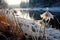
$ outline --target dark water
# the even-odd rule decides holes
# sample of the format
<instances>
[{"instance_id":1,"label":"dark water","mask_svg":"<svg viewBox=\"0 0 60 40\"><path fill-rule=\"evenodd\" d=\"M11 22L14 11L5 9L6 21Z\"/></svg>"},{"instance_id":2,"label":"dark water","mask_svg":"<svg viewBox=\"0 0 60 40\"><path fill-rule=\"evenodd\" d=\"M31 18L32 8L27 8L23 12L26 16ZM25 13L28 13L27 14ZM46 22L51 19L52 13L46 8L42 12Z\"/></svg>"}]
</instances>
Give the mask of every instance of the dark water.
<instances>
[{"instance_id":1,"label":"dark water","mask_svg":"<svg viewBox=\"0 0 60 40\"><path fill-rule=\"evenodd\" d=\"M60 21L60 12L52 12L50 13L54 15L54 19L52 20L51 18L50 24L53 25L53 28L57 28L60 29L60 23L59 25ZM30 16L34 16L32 17L36 20L40 20L41 19L40 14L44 13L46 11L40 11L42 12L38 11L30 11ZM32 15L33 13L34 15L35 16Z\"/></svg>"},{"instance_id":2,"label":"dark water","mask_svg":"<svg viewBox=\"0 0 60 40\"><path fill-rule=\"evenodd\" d=\"M60 7L60 0L30 0L30 7Z\"/></svg>"}]
</instances>

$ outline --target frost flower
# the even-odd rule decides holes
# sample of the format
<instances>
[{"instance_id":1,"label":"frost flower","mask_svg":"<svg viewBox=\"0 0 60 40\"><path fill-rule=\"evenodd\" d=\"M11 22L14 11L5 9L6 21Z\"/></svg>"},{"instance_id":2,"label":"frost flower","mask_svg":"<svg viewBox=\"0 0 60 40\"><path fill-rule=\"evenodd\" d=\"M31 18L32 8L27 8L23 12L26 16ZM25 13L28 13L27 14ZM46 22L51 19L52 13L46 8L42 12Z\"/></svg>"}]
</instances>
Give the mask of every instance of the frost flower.
<instances>
[{"instance_id":1,"label":"frost flower","mask_svg":"<svg viewBox=\"0 0 60 40\"><path fill-rule=\"evenodd\" d=\"M41 18L45 19L45 21L49 20L50 22L50 19L55 19L52 17L54 17L50 12L46 11L46 12L41 15L40 14Z\"/></svg>"},{"instance_id":2,"label":"frost flower","mask_svg":"<svg viewBox=\"0 0 60 40\"><path fill-rule=\"evenodd\" d=\"M37 24L38 23L41 27L43 23L42 20L38 20Z\"/></svg>"}]
</instances>

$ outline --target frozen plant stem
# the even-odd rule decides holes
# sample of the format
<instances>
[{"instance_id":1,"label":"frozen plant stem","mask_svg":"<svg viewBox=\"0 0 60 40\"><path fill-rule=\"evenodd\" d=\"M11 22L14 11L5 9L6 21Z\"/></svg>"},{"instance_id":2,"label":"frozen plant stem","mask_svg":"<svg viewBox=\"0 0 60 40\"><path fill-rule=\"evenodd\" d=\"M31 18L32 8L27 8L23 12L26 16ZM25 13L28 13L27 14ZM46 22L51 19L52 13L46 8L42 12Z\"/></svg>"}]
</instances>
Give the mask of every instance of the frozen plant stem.
<instances>
[{"instance_id":1,"label":"frozen plant stem","mask_svg":"<svg viewBox=\"0 0 60 40\"><path fill-rule=\"evenodd\" d=\"M14 29L13 32L17 29L16 25L17 27L17 24L14 13L12 13L13 17L14 17L15 27L12 29Z\"/></svg>"},{"instance_id":2,"label":"frozen plant stem","mask_svg":"<svg viewBox=\"0 0 60 40\"><path fill-rule=\"evenodd\" d=\"M43 39L46 40L47 40L46 30L47 24L46 26L46 22L45 20L44 30Z\"/></svg>"}]
</instances>

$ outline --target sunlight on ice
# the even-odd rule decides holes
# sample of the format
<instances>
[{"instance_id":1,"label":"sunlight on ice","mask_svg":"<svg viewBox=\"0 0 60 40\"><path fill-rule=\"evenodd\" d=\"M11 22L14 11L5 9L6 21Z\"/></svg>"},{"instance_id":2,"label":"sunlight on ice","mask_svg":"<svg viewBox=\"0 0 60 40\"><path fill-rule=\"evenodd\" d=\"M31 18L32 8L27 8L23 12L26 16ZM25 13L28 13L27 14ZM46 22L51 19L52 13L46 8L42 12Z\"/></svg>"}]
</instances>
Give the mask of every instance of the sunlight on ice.
<instances>
[{"instance_id":1,"label":"sunlight on ice","mask_svg":"<svg viewBox=\"0 0 60 40\"><path fill-rule=\"evenodd\" d=\"M30 1L28 0L21 0L22 2L26 2L26 3Z\"/></svg>"},{"instance_id":2,"label":"sunlight on ice","mask_svg":"<svg viewBox=\"0 0 60 40\"><path fill-rule=\"evenodd\" d=\"M9 5L20 5L21 2L25 2L26 3L30 1L28 0L3 0Z\"/></svg>"},{"instance_id":3,"label":"sunlight on ice","mask_svg":"<svg viewBox=\"0 0 60 40\"><path fill-rule=\"evenodd\" d=\"M19 5L21 2L21 0L3 0L9 5Z\"/></svg>"},{"instance_id":4,"label":"sunlight on ice","mask_svg":"<svg viewBox=\"0 0 60 40\"><path fill-rule=\"evenodd\" d=\"M18 11L17 12L15 15L19 15L18 16L18 17L26 19L31 20L33 20L33 18L30 18L29 13L29 12L23 14L22 12ZM16 17L17 17L17 16L14 16Z\"/></svg>"}]
</instances>

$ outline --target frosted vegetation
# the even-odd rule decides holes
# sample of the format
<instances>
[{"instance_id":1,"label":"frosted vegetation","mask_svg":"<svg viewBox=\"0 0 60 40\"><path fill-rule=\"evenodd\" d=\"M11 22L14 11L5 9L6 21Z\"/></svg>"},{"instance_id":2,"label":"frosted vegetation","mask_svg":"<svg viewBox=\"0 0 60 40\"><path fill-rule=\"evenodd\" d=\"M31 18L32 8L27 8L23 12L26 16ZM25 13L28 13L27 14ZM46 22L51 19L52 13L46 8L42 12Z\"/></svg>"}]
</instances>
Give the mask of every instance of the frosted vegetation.
<instances>
[{"instance_id":1,"label":"frosted vegetation","mask_svg":"<svg viewBox=\"0 0 60 40\"><path fill-rule=\"evenodd\" d=\"M58 29L52 28L52 25L50 25L48 23L50 21L51 17L53 19L54 16L51 14L52 13L46 12L41 15L42 18L42 20L34 20L29 17L29 14L25 14L25 16L23 16L23 14L22 14L18 11L18 13L20 13L20 15L16 14L13 12L12 8L11 10L7 10L8 11L8 14L5 14L7 16L7 18L9 18L10 20L16 20L16 22L21 23L21 28L24 33L27 34L27 35L24 36L28 39L31 36L33 40L39 40L39 37L44 40L46 39L46 40L60 40L60 30L57 30ZM45 26L47 26L46 29L44 30ZM45 35L44 35L44 31L46 31ZM42 37L45 36L45 39ZM13 15L12 13L14 13ZM45 22L43 20L45 20ZM47 23L46 21L48 21ZM20 28L20 26L18 26ZM21 15L22 15L22 16ZM27 16L28 15L28 16ZM26 16L27 16L27 17ZM46 22L46 23L45 22Z\"/></svg>"},{"instance_id":2,"label":"frosted vegetation","mask_svg":"<svg viewBox=\"0 0 60 40\"><path fill-rule=\"evenodd\" d=\"M41 37L42 38L44 31L44 23L41 29L40 28L40 27L36 21L23 19L20 18L19 22L22 23L22 27L21 27L23 31L23 32L27 34L26 37L29 38L29 36L32 36L32 39L34 37ZM52 27L48 28L47 27L46 31L48 39L53 40L60 40L60 30L58 30L54 28L50 28ZM49 25L48 24L48 26L49 26ZM37 40L38 39L36 39L36 40ZM35 39L35 38L34 38L34 39Z\"/></svg>"}]
</instances>

